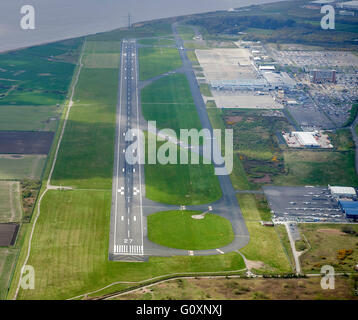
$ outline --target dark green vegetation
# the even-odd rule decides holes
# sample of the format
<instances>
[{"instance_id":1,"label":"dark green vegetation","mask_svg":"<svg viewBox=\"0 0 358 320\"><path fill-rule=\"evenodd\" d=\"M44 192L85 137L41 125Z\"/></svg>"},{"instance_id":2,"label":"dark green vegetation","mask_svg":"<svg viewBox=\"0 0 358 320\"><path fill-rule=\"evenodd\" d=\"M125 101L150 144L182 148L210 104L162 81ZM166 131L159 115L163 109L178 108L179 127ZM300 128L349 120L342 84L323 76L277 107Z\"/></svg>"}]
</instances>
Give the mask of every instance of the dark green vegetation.
<instances>
[{"instance_id":1,"label":"dark green vegetation","mask_svg":"<svg viewBox=\"0 0 358 320\"><path fill-rule=\"evenodd\" d=\"M0 54L0 76L2 79L1 84L0 105L17 105L21 106L28 105L41 105L48 106L60 104L64 101L78 57L82 39L74 39L26 49Z\"/></svg>"},{"instance_id":2,"label":"dark green vegetation","mask_svg":"<svg viewBox=\"0 0 358 320\"><path fill-rule=\"evenodd\" d=\"M217 12L200 15L195 16L195 19L188 19L187 23L193 25L206 29L205 39L222 39L229 38L233 39L256 40L271 42L286 43L295 43L319 45L328 48L343 47L352 48L356 47L355 41L358 32L356 27L358 20L357 16L353 17L336 15L336 28L333 33L332 30L323 30L320 26L320 21L323 16L318 9L313 10L302 7L305 5L310 4L308 0L300 0L296 1L283 1L276 3L250 6L247 10L242 10L238 12ZM243 35L238 34L243 31Z\"/></svg>"},{"instance_id":3,"label":"dark green vegetation","mask_svg":"<svg viewBox=\"0 0 358 320\"><path fill-rule=\"evenodd\" d=\"M180 129L201 129L201 125L190 90L186 77L182 74L175 74L160 79L144 88L141 93L143 115L147 121L156 121L159 129L169 128L175 130L178 137L180 133Z\"/></svg>"},{"instance_id":4,"label":"dark green vegetation","mask_svg":"<svg viewBox=\"0 0 358 320\"><path fill-rule=\"evenodd\" d=\"M343 126L351 126L353 122L356 118L358 114L358 104L356 103L357 104L353 104L351 109L350 112L349 118L347 120Z\"/></svg>"},{"instance_id":5,"label":"dark green vegetation","mask_svg":"<svg viewBox=\"0 0 358 320\"><path fill-rule=\"evenodd\" d=\"M330 265L334 267L336 272L340 272L344 271L351 272L355 271L353 266L357 264L358 252L358 225L352 225L348 226L353 232L346 232L348 227L343 225L321 224L300 224L300 230L305 236L309 244L309 250L300 257L302 267L305 272L319 271L323 265Z\"/></svg>"},{"instance_id":6,"label":"dark green vegetation","mask_svg":"<svg viewBox=\"0 0 358 320\"><path fill-rule=\"evenodd\" d=\"M287 119L283 117L273 116L269 113L264 111L224 110L222 116L227 128L234 130L234 146L235 154L242 163L251 186L256 187L266 183L272 183L275 176L284 173L284 167L283 156L277 136L284 130L288 131L292 128Z\"/></svg>"},{"instance_id":7,"label":"dark green vegetation","mask_svg":"<svg viewBox=\"0 0 358 320\"><path fill-rule=\"evenodd\" d=\"M205 214L204 219L194 219L193 216L202 214L197 211L167 211L153 214L148 217L148 239L154 242L167 247L188 250L199 250L219 248L225 246L233 241L234 235L230 221L216 214Z\"/></svg>"},{"instance_id":8,"label":"dark green vegetation","mask_svg":"<svg viewBox=\"0 0 358 320\"><path fill-rule=\"evenodd\" d=\"M180 68L182 64L178 50L179 49L174 48L160 47L145 47L139 49L139 60L140 80L147 80L164 73Z\"/></svg>"}]
</instances>

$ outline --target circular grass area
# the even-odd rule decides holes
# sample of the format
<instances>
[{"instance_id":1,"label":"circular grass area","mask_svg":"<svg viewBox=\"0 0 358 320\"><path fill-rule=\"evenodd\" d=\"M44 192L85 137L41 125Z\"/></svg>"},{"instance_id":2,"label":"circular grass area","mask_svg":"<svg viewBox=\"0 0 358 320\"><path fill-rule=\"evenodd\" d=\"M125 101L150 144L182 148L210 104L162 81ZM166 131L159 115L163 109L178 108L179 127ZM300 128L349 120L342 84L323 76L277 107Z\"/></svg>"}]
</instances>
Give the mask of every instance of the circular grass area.
<instances>
[{"instance_id":1,"label":"circular grass area","mask_svg":"<svg viewBox=\"0 0 358 320\"><path fill-rule=\"evenodd\" d=\"M232 242L234 238L231 222L223 217L213 214L206 213L204 219L195 219L191 217L202 213L198 211L166 211L148 215L148 238L153 242L171 248L190 250L200 250L220 248Z\"/></svg>"}]
</instances>

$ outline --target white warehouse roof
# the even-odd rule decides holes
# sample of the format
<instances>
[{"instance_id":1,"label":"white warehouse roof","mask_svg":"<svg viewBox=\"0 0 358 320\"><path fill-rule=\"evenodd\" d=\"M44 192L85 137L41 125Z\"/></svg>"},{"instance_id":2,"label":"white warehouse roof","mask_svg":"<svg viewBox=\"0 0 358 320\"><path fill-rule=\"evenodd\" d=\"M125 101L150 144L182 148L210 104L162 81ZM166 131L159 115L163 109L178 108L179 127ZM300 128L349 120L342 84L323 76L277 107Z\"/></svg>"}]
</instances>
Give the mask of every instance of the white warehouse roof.
<instances>
[{"instance_id":1,"label":"white warehouse roof","mask_svg":"<svg viewBox=\"0 0 358 320\"><path fill-rule=\"evenodd\" d=\"M352 187L333 186L332 186L329 186L329 188L332 194L341 195L351 195L355 196L356 194L356 192L354 188Z\"/></svg>"},{"instance_id":2,"label":"white warehouse roof","mask_svg":"<svg viewBox=\"0 0 358 320\"><path fill-rule=\"evenodd\" d=\"M259 70L272 70L270 71L275 70L275 66L269 65L265 66L259 66Z\"/></svg>"},{"instance_id":3,"label":"white warehouse roof","mask_svg":"<svg viewBox=\"0 0 358 320\"><path fill-rule=\"evenodd\" d=\"M296 136L301 144L305 146L320 146L314 137L314 132L292 132L292 134Z\"/></svg>"}]
</instances>

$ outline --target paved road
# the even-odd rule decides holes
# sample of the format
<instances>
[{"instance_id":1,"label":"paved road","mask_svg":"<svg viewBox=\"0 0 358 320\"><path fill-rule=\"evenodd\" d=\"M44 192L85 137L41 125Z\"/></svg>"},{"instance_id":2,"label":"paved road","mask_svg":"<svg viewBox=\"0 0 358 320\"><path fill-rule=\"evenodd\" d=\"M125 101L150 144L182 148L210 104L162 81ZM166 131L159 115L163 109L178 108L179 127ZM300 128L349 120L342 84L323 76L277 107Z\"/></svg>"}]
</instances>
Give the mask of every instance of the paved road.
<instances>
[{"instance_id":1,"label":"paved road","mask_svg":"<svg viewBox=\"0 0 358 320\"><path fill-rule=\"evenodd\" d=\"M138 75L137 50L135 40L124 40L122 43L121 64L121 68L119 84L119 99L117 109L117 122L115 155L112 198L111 226L109 256L110 260L125 260L130 256L131 259L137 257L139 261L143 255L143 225L142 202L142 182L143 168L138 164L131 165L129 161L126 161L126 157L141 156L139 154L133 153L129 147L133 143L128 139L131 135L130 130L138 131L140 127L139 116ZM138 153L140 153L141 148L138 148Z\"/></svg>"}]
</instances>

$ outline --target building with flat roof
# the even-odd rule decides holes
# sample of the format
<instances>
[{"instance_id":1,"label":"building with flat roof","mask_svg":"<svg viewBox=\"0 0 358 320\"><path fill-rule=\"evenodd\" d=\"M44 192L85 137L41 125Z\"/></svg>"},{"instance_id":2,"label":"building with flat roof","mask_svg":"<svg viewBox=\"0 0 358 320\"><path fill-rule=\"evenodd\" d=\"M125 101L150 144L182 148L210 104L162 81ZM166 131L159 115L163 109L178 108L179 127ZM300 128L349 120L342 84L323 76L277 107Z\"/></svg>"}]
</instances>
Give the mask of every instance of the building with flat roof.
<instances>
[{"instance_id":1,"label":"building with flat roof","mask_svg":"<svg viewBox=\"0 0 358 320\"><path fill-rule=\"evenodd\" d=\"M260 67L259 65L259 70L262 71L273 71L275 70L275 66L271 65L261 65Z\"/></svg>"},{"instance_id":2,"label":"building with flat roof","mask_svg":"<svg viewBox=\"0 0 358 320\"><path fill-rule=\"evenodd\" d=\"M265 72L264 71L263 76L270 86L272 88L287 88L291 89L295 87L296 86L296 82L285 72L275 73L277 72Z\"/></svg>"},{"instance_id":3,"label":"building with flat roof","mask_svg":"<svg viewBox=\"0 0 358 320\"><path fill-rule=\"evenodd\" d=\"M351 219L356 220L358 219L358 202L356 201L345 201L339 200L338 203L340 207L345 214L347 219Z\"/></svg>"},{"instance_id":4,"label":"building with flat roof","mask_svg":"<svg viewBox=\"0 0 358 320\"><path fill-rule=\"evenodd\" d=\"M210 85L213 89L234 90L262 90L268 87L268 85L266 81L262 79L238 79L236 80L214 80L210 81Z\"/></svg>"},{"instance_id":5,"label":"building with flat roof","mask_svg":"<svg viewBox=\"0 0 358 320\"><path fill-rule=\"evenodd\" d=\"M307 147L320 147L319 143L317 141L314 137L315 132L292 132L292 135L294 135L302 146Z\"/></svg>"},{"instance_id":6,"label":"building with flat roof","mask_svg":"<svg viewBox=\"0 0 358 320\"><path fill-rule=\"evenodd\" d=\"M353 187L337 186L330 186L329 184L329 189L331 193L331 195L337 198L354 198L357 196L356 191Z\"/></svg>"}]
</instances>

